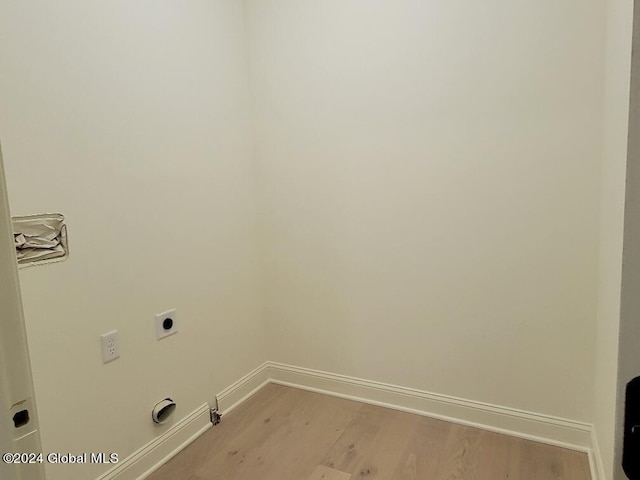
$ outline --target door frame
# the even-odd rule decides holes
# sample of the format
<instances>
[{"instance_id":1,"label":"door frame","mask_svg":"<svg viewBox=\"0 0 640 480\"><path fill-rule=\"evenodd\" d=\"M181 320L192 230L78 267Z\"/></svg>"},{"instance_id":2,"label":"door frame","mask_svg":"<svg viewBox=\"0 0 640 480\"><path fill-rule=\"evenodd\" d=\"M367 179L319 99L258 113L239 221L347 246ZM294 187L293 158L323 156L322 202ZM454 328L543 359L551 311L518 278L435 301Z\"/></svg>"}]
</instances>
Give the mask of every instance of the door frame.
<instances>
[{"instance_id":1,"label":"door frame","mask_svg":"<svg viewBox=\"0 0 640 480\"><path fill-rule=\"evenodd\" d=\"M33 383L18 273L13 234L2 155L2 150L0 145L0 329L0 456L9 453L34 454L30 458L36 463L8 463L0 457L0 478L23 480L45 480L44 464L47 456L42 451L38 419L35 401ZM17 413L20 420L17 427L14 418Z\"/></svg>"}]
</instances>

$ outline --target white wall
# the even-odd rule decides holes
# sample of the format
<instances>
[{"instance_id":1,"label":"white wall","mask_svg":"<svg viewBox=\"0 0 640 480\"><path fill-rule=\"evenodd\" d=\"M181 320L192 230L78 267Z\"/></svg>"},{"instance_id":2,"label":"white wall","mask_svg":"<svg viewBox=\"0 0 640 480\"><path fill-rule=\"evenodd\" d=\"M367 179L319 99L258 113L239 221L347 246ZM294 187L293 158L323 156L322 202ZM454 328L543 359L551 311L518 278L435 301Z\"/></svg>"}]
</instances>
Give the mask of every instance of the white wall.
<instances>
[{"instance_id":1,"label":"white wall","mask_svg":"<svg viewBox=\"0 0 640 480\"><path fill-rule=\"evenodd\" d=\"M256 153L260 165L265 238L267 321L272 333L270 359L588 422L592 417L600 157L601 153L604 4L598 0L465 2L402 0L248 0L248 14L256 122Z\"/></svg>"},{"instance_id":2,"label":"white wall","mask_svg":"<svg viewBox=\"0 0 640 480\"><path fill-rule=\"evenodd\" d=\"M177 418L189 413L264 360L262 314L250 132L243 6L234 0L142 1L89 2L74 0L24 2L9 0L0 2L0 125L13 215L61 211L68 219L71 256L67 262L22 270L21 278L45 452L118 452L122 459L166 428L154 428L149 418L152 405L169 394L178 402ZM172 307L177 307L183 329L175 336L156 342L152 315ZM46 465L49 480L92 479L107 468L95 465L63 467ZM111 329L119 329L122 358L104 366L101 361L99 335Z\"/></svg>"},{"instance_id":3,"label":"white wall","mask_svg":"<svg viewBox=\"0 0 640 480\"><path fill-rule=\"evenodd\" d=\"M67 216L72 253L68 262L23 270L21 276L45 452L117 451L123 458L161 431L148 424L149 408L159 399L172 394L183 416L266 359L352 375L527 410L596 423L607 473L613 469L613 420L619 298L631 0L457 2L406 0L279 0L87 3L76 0L21 2L0 2L0 122L13 214L60 211ZM152 314L177 306L183 326L179 335L157 343L152 329ZM122 359L105 366L100 361L99 335L115 327L121 333ZM96 477L101 467L47 467L50 480ZM158 375L151 363L159 361L165 376Z\"/></svg>"},{"instance_id":4,"label":"white wall","mask_svg":"<svg viewBox=\"0 0 640 480\"><path fill-rule=\"evenodd\" d=\"M640 350L640 322L637 317L640 310L640 298L638 294L640 285L640 224L640 64L637 54L640 49L640 30L634 26L633 33L630 89L629 104L627 169L625 205L621 309L619 330L618 383L615 433L614 480L622 480L627 478L621 467L624 429L625 397L627 383L640 374L640 360L637 355ZM637 26L640 19L640 2L635 2L633 9L634 22Z\"/></svg>"},{"instance_id":5,"label":"white wall","mask_svg":"<svg viewBox=\"0 0 640 480\"><path fill-rule=\"evenodd\" d=\"M594 424L601 455L605 478L614 478L614 449L616 406L616 389L618 366L618 344L622 275L622 254L627 154L627 140L629 109L629 86L631 66L631 44L634 0L609 0L607 4L607 19L605 103L604 118L604 145L602 165L601 191L598 317L596 331L597 345L595 379Z\"/></svg>"}]
</instances>

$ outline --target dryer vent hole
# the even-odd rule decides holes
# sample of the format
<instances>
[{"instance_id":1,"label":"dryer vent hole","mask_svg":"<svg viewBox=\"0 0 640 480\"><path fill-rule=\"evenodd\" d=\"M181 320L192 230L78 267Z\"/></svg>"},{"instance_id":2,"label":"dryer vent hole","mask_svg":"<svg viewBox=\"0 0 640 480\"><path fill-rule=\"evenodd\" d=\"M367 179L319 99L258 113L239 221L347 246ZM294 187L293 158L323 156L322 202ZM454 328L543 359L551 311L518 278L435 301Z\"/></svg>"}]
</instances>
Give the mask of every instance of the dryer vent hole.
<instances>
[{"instance_id":1,"label":"dryer vent hole","mask_svg":"<svg viewBox=\"0 0 640 480\"><path fill-rule=\"evenodd\" d=\"M30 419L28 410L23 410L19 412L18 412L13 416L13 420L15 428L19 428L28 424Z\"/></svg>"}]
</instances>

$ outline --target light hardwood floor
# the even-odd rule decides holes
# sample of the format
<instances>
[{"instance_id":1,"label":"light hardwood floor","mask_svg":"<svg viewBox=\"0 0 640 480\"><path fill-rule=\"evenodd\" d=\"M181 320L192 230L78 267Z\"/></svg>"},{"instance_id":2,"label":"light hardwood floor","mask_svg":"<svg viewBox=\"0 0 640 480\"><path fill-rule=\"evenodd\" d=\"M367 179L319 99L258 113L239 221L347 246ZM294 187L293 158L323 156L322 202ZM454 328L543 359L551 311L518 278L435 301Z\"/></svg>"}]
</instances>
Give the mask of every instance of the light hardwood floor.
<instances>
[{"instance_id":1,"label":"light hardwood floor","mask_svg":"<svg viewBox=\"0 0 640 480\"><path fill-rule=\"evenodd\" d=\"M590 480L589 466L586 454L437 420L292 388L269 384L225 417L221 424L212 428L151 476L147 480L346 480L367 479L390 480Z\"/></svg>"}]
</instances>

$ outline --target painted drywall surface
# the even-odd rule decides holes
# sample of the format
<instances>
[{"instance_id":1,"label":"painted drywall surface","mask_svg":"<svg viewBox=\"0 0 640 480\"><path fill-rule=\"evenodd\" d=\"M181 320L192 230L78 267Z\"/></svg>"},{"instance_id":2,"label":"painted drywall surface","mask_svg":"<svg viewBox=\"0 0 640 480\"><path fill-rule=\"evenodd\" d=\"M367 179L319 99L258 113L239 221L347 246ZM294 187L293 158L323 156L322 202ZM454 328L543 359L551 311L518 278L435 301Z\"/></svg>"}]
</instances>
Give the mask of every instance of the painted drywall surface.
<instances>
[{"instance_id":1,"label":"painted drywall surface","mask_svg":"<svg viewBox=\"0 0 640 480\"><path fill-rule=\"evenodd\" d=\"M626 196L624 224L624 238L622 280L621 316L619 328L619 347L618 382L615 433L614 480L622 480L627 478L621 467L622 455L625 391L627 382L640 375L640 361L637 356L640 349L640 322L637 317L640 310L640 298L638 294L640 283L640 165L638 159L640 155L640 62L638 56L640 45L640 30L635 25L633 31L629 109ZM640 3L635 2L633 13L634 25L640 20Z\"/></svg>"},{"instance_id":2,"label":"painted drywall surface","mask_svg":"<svg viewBox=\"0 0 640 480\"><path fill-rule=\"evenodd\" d=\"M230 0L88 2L64 0L53 2L4 1L0 6L0 125L13 215L61 211L67 218L71 256L66 262L21 270L21 276L44 450L63 453L116 452L123 458L169 427L155 428L151 422L151 407L168 395L178 402L177 419L187 414L266 359L262 332L262 310L256 226L255 179L251 158L248 85L242 3ZM176 335L156 342L152 315L177 307L182 330ZM96 478L107 466L46 466L49 480ZM102 365L99 335L113 328L120 331L121 359Z\"/></svg>"},{"instance_id":3,"label":"painted drywall surface","mask_svg":"<svg viewBox=\"0 0 640 480\"><path fill-rule=\"evenodd\" d=\"M592 419L600 157L601 153L604 4L598 1L486 2L328 0L249 0L247 13L256 121L256 140L265 231L267 322L271 332L270 358L278 361L580 420Z\"/></svg>"},{"instance_id":4,"label":"painted drywall surface","mask_svg":"<svg viewBox=\"0 0 640 480\"><path fill-rule=\"evenodd\" d=\"M622 277L622 258L627 150L627 140L629 109L629 83L631 68L631 48L633 9L633 0L612 0L607 3L607 33L605 69L604 147L603 154L601 190L599 283L596 370L594 413L594 423L606 478L613 478L617 371L618 367L618 342Z\"/></svg>"}]
</instances>

